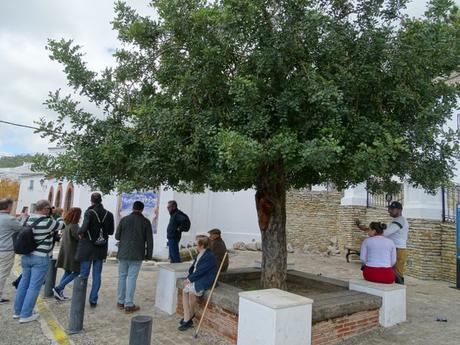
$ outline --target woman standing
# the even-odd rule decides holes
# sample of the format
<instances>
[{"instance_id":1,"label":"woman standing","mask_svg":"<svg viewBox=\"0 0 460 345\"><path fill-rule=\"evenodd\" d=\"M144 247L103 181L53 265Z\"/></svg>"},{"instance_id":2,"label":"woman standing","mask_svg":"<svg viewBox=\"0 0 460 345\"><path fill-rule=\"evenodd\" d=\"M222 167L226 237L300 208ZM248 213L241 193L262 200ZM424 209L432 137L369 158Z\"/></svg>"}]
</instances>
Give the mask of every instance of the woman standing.
<instances>
[{"instance_id":1,"label":"woman standing","mask_svg":"<svg viewBox=\"0 0 460 345\"><path fill-rule=\"evenodd\" d=\"M393 241L383 236L383 232L386 228L385 224L378 222L372 222L369 226L369 237L363 241L361 248L360 258L364 265L363 273L364 279L372 282L390 284L395 282L395 273L393 267L396 262L396 248Z\"/></svg>"},{"instance_id":2,"label":"woman standing","mask_svg":"<svg viewBox=\"0 0 460 345\"><path fill-rule=\"evenodd\" d=\"M78 275L80 270L79 262L75 260L75 256L79 239L78 234L79 227L78 224L81 217L82 209L75 207L71 207L64 217L64 221L66 225L62 233L60 248L56 266L65 270L65 272L61 279L59 284L53 288L53 291L55 298L62 301L67 299L63 293L65 286L75 279Z\"/></svg>"}]
</instances>

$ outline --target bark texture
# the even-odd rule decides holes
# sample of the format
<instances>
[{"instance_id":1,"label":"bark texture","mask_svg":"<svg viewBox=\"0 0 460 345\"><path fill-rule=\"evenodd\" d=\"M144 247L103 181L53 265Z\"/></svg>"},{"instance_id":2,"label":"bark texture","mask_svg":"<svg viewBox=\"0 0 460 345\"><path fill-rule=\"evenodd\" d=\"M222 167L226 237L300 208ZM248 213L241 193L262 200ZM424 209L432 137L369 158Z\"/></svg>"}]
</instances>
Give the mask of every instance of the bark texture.
<instances>
[{"instance_id":1,"label":"bark texture","mask_svg":"<svg viewBox=\"0 0 460 345\"><path fill-rule=\"evenodd\" d=\"M283 168L281 164L266 167L260 171L256 195L256 204L261 232L262 242L262 265L261 284L262 288L275 288L286 289L287 267L286 220L286 191Z\"/></svg>"}]
</instances>

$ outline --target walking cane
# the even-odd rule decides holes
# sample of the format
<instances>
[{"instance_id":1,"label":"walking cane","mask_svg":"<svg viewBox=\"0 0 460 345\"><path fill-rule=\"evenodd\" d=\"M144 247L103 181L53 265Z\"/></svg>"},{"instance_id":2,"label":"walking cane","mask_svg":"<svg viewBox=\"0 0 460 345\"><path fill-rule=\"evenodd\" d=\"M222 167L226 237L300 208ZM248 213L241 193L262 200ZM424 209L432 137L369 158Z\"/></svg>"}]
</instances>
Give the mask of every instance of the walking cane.
<instances>
[{"instance_id":1,"label":"walking cane","mask_svg":"<svg viewBox=\"0 0 460 345\"><path fill-rule=\"evenodd\" d=\"M209 295L199 322L198 327L193 337L196 339L202 323L206 311L208 306L215 287L219 277L221 271L225 260L228 254L228 252L226 252L221 262L220 266L213 284Z\"/></svg>"}]
</instances>

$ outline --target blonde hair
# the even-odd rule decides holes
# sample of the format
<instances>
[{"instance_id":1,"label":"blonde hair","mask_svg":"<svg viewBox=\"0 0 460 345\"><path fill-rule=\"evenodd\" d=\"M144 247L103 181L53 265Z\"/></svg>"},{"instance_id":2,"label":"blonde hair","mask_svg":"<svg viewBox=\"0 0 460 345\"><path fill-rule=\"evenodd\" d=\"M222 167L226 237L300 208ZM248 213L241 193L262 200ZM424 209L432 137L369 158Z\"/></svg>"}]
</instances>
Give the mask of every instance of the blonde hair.
<instances>
[{"instance_id":1,"label":"blonde hair","mask_svg":"<svg viewBox=\"0 0 460 345\"><path fill-rule=\"evenodd\" d=\"M210 241L208 237L204 235L197 235L196 237L196 241L198 246L201 246L206 249L209 247Z\"/></svg>"}]
</instances>

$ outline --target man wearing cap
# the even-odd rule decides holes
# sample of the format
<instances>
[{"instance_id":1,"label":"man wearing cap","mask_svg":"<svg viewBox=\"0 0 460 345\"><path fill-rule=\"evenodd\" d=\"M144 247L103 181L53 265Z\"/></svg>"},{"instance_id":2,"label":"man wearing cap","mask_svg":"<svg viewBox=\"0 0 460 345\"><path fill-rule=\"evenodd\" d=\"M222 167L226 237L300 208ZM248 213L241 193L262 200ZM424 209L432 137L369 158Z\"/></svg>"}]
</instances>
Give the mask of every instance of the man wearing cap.
<instances>
[{"instance_id":1,"label":"man wearing cap","mask_svg":"<svg viewBox=\"0 0 460 345\"><path fill-rule=\"evenodd\" d=\"M409 224L405 217L402 216L402 210L403 208L401 202L393 201L388 208L389 215L393 218L393 221L388 225L386 230L384 231L383 235L393 241L396 247L397 253L397 261L394 267L396 272L396 282L400 284L404 284L404 278L405 268L407 257L407 243L409 228Z\"/></svg>"},{"instance_id":2,"label":"man wearing cap","mask_svg":"<svg viewBox=\"0 0 460 345\"><path fill-rule=\"evenodd\" d=\"M208 230L210 241L210 248L217 260L218 267L220 267L220 265L227 251L226 245L225 244L221 237L221 231L218 229L213 229L209 231ZM223 272L227 271L229 264L229 260L227 255L223 264L221 272L222 271Z\"/></svg>"},{"instance_id":3,"label":"man wearing cap","mask_svg":"<svg viewBox=\"0 0 460 345\"><path fill-rule=\"evenodd\" d=\"M391 223L387 225L387 229L384 231L383 235L393 241L396 247L397 253L397 261L394 267L396 275L396 283L404 284L404 276L407 257L407 243L409 228L409 224L405 217L402 216L402 210L403 208L401 203L393 200L388 207L389 215L394 219ZM360 225L357 226L363 231L367 231L370 229L365 225Z\"/></svg>"}]
</instances>

